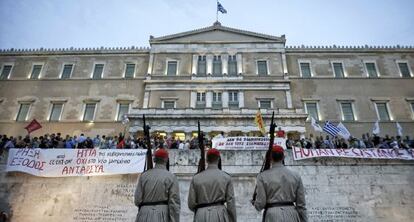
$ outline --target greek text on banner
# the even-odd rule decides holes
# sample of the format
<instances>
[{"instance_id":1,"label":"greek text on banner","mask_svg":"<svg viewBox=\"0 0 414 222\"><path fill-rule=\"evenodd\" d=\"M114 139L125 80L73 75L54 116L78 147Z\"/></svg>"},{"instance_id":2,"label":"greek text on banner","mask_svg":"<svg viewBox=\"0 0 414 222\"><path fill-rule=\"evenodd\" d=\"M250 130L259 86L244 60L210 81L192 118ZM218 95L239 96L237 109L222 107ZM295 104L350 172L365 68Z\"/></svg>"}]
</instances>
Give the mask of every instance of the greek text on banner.
<instances>
[{"instance_id":1,"label":"greek text on banner","mask_svg":"<svg viewBox=\"0 0 414 222\"><path fill-rule=\"evenodd\" d=\"M76 149L40 149L26 148L24 149L10 149L7 162L6 171L16 171L23 172L37 176L46 177L90 176L140 173L144 171L146 150L132 150Z\"/></svg>"},{"instance_id":2,"label":"greek text on banner","mask_svg":"<svg viewBox=\"0 0 414 222\"><path fill-rule=\"evenodd\" d=\"M218 149L235 149L239 150L248 149L268 149L269 143L269 137L227 137L225 138L214 138L212 141L212 147ZM285 150L286 148L286 139L284 138L275 138L274 140L274 144L277 145L282 146Z\"/></svg>"},{"instance_id":3,"label":"greek text on banner","mask_svg":"<svg viewBox=\"0 0 414 222\"><path fill-rule=\"evenodd\" d=\"M346 149L308 149L293 147L293 154L294 160L299 160L312 158L325 157L331 157L354 158L377 159L395 159L410 160L414 160L414 152L413 154L414 149L377 149L379 148L361 149L354 148Z\"/></svg>"}]
</instances>

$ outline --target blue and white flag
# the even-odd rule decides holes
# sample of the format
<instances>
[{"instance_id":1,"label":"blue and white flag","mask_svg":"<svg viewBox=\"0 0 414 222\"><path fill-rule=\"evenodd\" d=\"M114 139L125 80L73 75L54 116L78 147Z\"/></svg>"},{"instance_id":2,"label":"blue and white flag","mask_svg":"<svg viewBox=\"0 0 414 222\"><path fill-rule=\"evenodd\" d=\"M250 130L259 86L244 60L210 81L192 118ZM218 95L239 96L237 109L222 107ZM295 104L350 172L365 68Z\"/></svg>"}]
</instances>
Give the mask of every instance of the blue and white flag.
<instances>
[{"instance_id":1,"label":"blue and white flag","mask_svg":"<svg viewBox=\"0 0 414 222\"><path fill-rule=\"evenodd\" d=\"M338 134L342 137L347 140L349 139L351 135L349 131L345 126L346 125L341 124L343 123L341 121L337 126L337 128L341 131Z\"/></svg>"},{"instance_id":2,"label":"blue and white flag","mask_svg":"<svg viewBox=\"0 0 414 222\"><path fill-rule=\"evenodd\" d=\"M338 134L341 130L339 128L328 121L326 121L324 127L323 126L323 131L327 133L333 137L337 136Z\"/></svg>"},{"instance_id":3,"label":"blue and white flag","mask_svg":"<svg viewBox=\"0 0 414 222\"><path fill-rule=\"evenodd\" d=\"M220 13L226 14L227 12L227 10L220 4L222 3L217 2L217 11L222 12Z\"/></svg>"}]
</instances>

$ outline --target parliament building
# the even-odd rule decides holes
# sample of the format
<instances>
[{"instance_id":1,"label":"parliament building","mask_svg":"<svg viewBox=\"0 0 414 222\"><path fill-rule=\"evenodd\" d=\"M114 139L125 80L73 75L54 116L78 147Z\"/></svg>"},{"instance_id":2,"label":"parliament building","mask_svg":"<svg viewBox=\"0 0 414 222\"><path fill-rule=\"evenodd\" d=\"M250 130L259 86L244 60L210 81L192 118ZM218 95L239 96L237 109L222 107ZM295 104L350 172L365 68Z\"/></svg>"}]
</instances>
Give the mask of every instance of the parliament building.
<instances>
[{"instance_id":1,"label":"parliament building","mask_svg":"<svg viewBox=\"0 0 414 222\"><path fill-rule=\"evenodd\" d=\"M142 115L145 115L152 132L182 138L191 138L197 130L197 120L201 123L202 130L212 136L222 131L229 135L256 135L260 132L254 121L255 114L260 108L268 130L271 113L275 113L276 124L293 137L307 136L316 133L311 126L309 116L314 117L322 126L325 121L342 122L356 138L367 132L371 133L375 122L379 120L381 135L397 135L396 121L402 126L404 135L414 136L414 48L402 46L286 46L286 35L276 36L231 28L216 22L211 26L186 32L158 37L149 36L150 47L107 48L23 49L0 49L0 133L14 136L26 134L25 126L35 118L43 127L32 135L60 132L64 135L115 135L126 130L133 134L142 133ZM125 115L130 119L126 124L121 123Z\"/></svg>"}]
</instances>

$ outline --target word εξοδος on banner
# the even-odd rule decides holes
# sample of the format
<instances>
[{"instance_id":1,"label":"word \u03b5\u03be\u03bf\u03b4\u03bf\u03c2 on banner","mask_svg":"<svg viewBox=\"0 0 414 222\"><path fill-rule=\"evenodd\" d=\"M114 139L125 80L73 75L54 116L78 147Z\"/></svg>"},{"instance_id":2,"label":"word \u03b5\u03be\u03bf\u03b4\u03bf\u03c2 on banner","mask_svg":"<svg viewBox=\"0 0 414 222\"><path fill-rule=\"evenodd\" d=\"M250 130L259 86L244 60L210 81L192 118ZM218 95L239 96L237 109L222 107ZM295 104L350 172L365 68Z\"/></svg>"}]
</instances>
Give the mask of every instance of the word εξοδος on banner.
<instances>
[{"instance_id":1,"label":"word \u03b5\u03be\u03bf\u03b4\u03bf\u03c2 on banner","mask_svg":"<svg viewBox=\"0 0 414 222\"><path fill-rule=\"evenodd\" d=\"M6 171L17 171L43 177L56 177L79 176L89 176L140 173L144 171L146 150L126 149L121 150L101 149L50 149L28 148L22 149L9 149Z\"/></svg>"},{"instance_id":2,"label":"word \u03b5\u03be\u03bf\u03b4\u03bf\u03c2 on banner","mask_svg":"<svg viewBox=\"0 0 414 222\"><path fill-rule=\"evenodd\" d=\"M356 148L342 149L308 149L296 147L293 147L292 153L294 160L299 160L312 158L327 157L355 158L376 159L393 159L410 160L414 160L414 152L413 154L414 149L384 149L374 148L360 149Z\"/></svg>"}]
</instances>

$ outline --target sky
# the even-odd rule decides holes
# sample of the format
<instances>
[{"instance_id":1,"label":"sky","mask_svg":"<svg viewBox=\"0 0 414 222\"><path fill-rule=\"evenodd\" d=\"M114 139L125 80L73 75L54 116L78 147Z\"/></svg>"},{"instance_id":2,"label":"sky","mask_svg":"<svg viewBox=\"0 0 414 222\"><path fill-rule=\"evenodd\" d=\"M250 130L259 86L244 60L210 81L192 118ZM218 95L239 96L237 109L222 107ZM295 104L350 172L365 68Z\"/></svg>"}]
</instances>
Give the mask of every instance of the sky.
<instances>
[{"instance_id":1,"label":"sky","mask_svg":"<svg viewBox=\"0 0 414 222\"><path fill-rule=\"evenodd\" d=\"M148 46L149 35L157 37L210 26L216 21L216 0L0 0L0 48L41 48L96 47L104 46L109 47ZM287 45L345 45L407 45L414 46L414 0L258 0L219 0L226 10L228 14L219 14L219 20L224 26L278 36L285 34L287 39Z\"/></svg>"}]
</instances>

